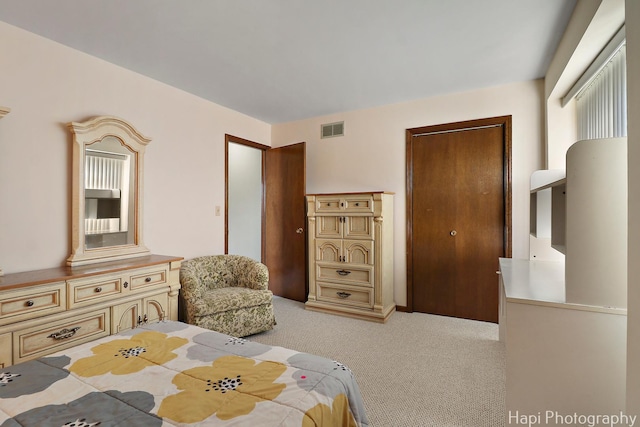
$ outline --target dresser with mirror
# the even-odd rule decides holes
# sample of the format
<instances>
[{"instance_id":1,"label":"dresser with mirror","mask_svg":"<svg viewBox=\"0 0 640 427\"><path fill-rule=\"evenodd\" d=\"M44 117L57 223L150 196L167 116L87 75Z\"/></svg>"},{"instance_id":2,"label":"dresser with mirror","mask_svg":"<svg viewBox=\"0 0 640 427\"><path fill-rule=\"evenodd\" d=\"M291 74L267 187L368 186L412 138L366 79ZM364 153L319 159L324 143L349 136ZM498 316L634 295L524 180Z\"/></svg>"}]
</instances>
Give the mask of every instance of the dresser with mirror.
<instances>
[{"instance_id":1,"label":"dresser with mirror","mask_svg":"<svg viewBox=\"0 0 640 427\"><path fill-rule=\"evenodd\" d=\"M71 197L71 252L64 265L47 269L0 275L0 368L46 355L69 347L151 322L178 319L179 273L182 257L151 254L143 242L143 181L145 148L151 141L125 120L111 116L98 116L83 122L72 122L67 125L73 137ZM8 113L8 109L0 108L0 118Z\"/></svg>"}]
</instances>

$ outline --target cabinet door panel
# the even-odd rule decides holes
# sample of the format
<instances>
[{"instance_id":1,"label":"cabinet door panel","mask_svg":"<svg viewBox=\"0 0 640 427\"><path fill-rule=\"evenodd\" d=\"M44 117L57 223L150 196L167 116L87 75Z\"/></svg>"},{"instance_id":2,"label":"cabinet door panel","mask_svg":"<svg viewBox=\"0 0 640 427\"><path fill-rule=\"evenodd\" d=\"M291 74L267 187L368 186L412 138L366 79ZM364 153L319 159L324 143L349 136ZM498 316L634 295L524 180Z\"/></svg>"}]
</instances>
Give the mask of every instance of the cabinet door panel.
<instances>
[{"instance_id":1,"label":"cabinet door panel","mask_svg":"<svg viewBox=\"0 0 640 427\"><path fill-rule=\"evenodd\" d=\"M372 241L359 241L343 240L343 261L356 264L366 264L373 265L374 263L373 248Z\"/></svg>"},{"instance_id":2,"label":"cabinet door panel","mask_svg":"<svg viewBox=\"0 0 640 427\"><path fill-rule=\"evenodd\" d=\"M373 217L357 216L355 217L344 217L344 237L352 239L364 239L373 240Z\"/></svg>"},{"instance_id":3,"label":"cabinet door panel","mask_svg":"<svg viewBox=\"0 0 640 427\"><path fill-rule=\"evenodd\" d=\"M145 318L148 323L153 323L161 321L167 318L168 302L168 293L164 293L151 297L143 299L143 318Z\"/></svg>"},{"instance_id":4,"label":"cabinet door panel","mask_svg":"<svg viewBox=\"0 0 640 427\"><path fill-rule=\"evenodd\" d=\"M141 313L141 300L137 300L131 302L125 303L112 307L112 319L113 323L112 328L112 333L117 333L126 330L132 329L136 327L138 323L138 317Z\"/></svg>"},{"instance_id":5,"label":"cabinet door panel","mask_svg":"<svg viewBox=\"0 0 640 427\"><path fill-rule=\"evenodd\" d=\"M316 239L316 261L336 262L340 262L342 254L342 240Z\"/></svg>"},{"instance_id":6,"label":"cabinet door panel","mask_svg":"<svg viewBox=\"0 0 640 427\"><path fill-rule=\"evenodd\" d=\"M12 335L11 332L0 335L0 369L7 367L12 365Z\"/></svg>"},{"instance_id":7,"label":"cabinet door panel","mask_svg":"<svg viewBox=\"0 0 640 427\"><path fill-rule=\"evenodd\" d=\"M333 216L321 216L316 218L316 237L321 238L341 238L342 236L343 217Z\"/></svg>"}]
</instances>

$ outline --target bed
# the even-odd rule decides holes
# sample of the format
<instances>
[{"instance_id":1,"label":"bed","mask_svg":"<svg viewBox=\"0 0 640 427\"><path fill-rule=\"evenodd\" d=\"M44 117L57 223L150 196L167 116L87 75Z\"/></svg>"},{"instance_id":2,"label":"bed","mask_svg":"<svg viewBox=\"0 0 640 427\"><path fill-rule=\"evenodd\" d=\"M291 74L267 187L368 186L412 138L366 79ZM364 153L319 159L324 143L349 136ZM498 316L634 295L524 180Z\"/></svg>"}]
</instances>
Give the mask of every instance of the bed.
<instances>
[{"instance_id":1,"label":"bed","mask_svg":"<svg viewBox=\"0 0 640 427\"><path fill-rule=\"evenodd\" d=\"M189 425L236 426L367 426L368 422L357 382L348 367L336 361L280 347L274 347L229 336L176 321L165 321L144 326L77 346L39 359L0 369L0 427L35 426L185 426Z\"/></svg>"}]
</instances>

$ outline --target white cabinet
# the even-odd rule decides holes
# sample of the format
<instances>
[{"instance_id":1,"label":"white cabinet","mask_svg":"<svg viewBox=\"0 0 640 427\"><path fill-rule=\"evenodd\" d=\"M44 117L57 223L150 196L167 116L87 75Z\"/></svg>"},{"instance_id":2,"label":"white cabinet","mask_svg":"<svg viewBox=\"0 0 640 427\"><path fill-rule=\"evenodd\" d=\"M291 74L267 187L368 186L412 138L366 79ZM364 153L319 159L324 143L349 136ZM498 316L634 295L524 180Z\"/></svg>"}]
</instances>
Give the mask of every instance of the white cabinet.
<instances>
[{"instance_id":1,"label":"white cabinet","mask_svg":"<svg viewBox=\"0 0 640 427\"><path fill-rule=\"evenodd\" d=\"M10 365L43 356L69 347L128 329L134 328L143 323L178 319L179 270L182 258L156 255L150 255L121 261L113 261L76 267L65 267L11 274L0 277L0 367Z\"/></svg>"},{"instance_id":2,"label":"white cabinet","mask_svg":"<svg viewBox=\"0 0 640 427\"><path fill-rule=\"evenodd\" d=\"M568 149L566 163L566 178L560 170L538 171L532 175L531 206L531 259L564 261L566 265L565 274L566 301L571 303L618 308L626 308L627 232L627 138L608 138L579 141ZM546 238L551 247L563 253L564 257L550 256L541 243Z\"/></svg>"},{"instance_id":3,"label":"white cabinet","mask_svg":"<svg viewBox=\"0 0 640 427\"><path fill-rule=\"evenodd\" d=\"M534 415L550 410L565 414L618 414L625 404L627 310L575 304L566 302L564 281L565 269L563 262L504 259L500 260L499 335L506 348L506 413ZM543 417L543 424L551 426L557 425L553 419L545 423Z\"/></svg>"},{"instance_id":4,"label":"white cabinet","mask_svg":"<svg viewBox=\"0 0 640 427\"><path fill-rule=\"evenodd\" d=\"M395 310L395 304L393 300L393 195L389 193L377 192L375 193L325 194L307 195L308 229L314 231L309 237L309 293L306 309L332 313L381 322L385 322Z\"/></svg>"},{"instance_id":5,"label":"white cabinet","mask_svg":"<svg viewBox=\"0 0 640 427\"><path fill-rule=\"evenodd\" d=\"M566 161L566 177L559 171L539 171L532 175L531 208L531 260L500 259L499 338L505 342L507 363L506 378L507 413L535 415L550 410L568 414L617 414L625 404L627 314L627 143L626 138L578 141L568 149ZM552 419L545 425L555 425Z\"/></svg>"}]
</instances>

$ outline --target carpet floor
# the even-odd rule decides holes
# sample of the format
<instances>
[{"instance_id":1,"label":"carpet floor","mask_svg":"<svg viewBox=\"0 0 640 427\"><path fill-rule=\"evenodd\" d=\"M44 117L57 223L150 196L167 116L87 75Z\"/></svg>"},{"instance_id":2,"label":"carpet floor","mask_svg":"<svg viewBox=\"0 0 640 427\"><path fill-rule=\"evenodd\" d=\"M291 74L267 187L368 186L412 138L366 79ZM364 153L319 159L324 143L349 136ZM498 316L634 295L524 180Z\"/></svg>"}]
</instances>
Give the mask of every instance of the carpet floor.
<instances>
[{"instance_id":1,"label":"carpet floor","mask_svg":"<svg viewBox=\"0 0 640 427\"><path fill-rule=\"evenodd\" d=\"M274 296L274 307L277 323L274 330L247 337L253 341L285 347L330 358L346 365L353 371L362 393L370 424L374 427L500 427L505 425L505 356L504 345L498 341L498 325L490 323L418 313L395 312L385 324L304 310L303 303Z\"/></svg>"}]
</instances>

